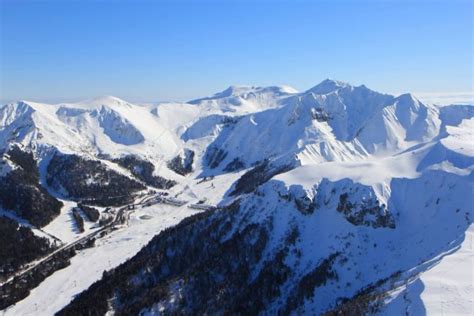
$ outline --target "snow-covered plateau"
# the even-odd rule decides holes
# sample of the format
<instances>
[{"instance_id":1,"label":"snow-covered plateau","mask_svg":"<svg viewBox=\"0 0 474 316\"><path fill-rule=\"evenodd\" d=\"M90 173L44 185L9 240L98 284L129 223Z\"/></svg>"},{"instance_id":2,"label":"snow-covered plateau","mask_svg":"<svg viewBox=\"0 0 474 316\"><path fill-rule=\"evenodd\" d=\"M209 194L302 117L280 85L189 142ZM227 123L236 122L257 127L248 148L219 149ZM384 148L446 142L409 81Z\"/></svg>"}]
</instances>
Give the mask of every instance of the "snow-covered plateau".
<instances>
[{"instance_id":1,"label":"snow-covered plateau","mask_svg":"<svg viewBox=\"0 0 474 316\"><path fill-rule=\"evenodd\" d=\"M474 105L438 105L423 103L410 93L395 96L329 79L302 93L286 86L259 87L234 85L217 94L183 103L135 104L113 97L102 97L75 103L49 104L21 101L0 106L0 306L4 315L106 315L231 314L378 315L474 315L474 251L473 247L474 169Z\"/></svg>"}]
</instances>

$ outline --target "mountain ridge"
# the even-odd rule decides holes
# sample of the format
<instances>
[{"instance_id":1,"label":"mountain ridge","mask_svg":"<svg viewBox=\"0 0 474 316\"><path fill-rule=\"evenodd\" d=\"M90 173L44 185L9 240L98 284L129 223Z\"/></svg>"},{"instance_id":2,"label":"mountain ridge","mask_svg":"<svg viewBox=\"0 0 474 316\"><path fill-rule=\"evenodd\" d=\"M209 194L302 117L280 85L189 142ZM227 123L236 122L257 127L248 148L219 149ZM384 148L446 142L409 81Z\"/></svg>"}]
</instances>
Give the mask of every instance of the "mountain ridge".
<instances>
[{"instance_id":1,"label":"mountain ridge","mask_svg":"<svg viewBox=\"0 0 474 316\"><path fill-rule=\"evenodd\" d=\"M117 245L107 273L99 280L104 267L100 249L111 249L110 243L98 238L94 257L76 256L62 274L55 273L45 280L61 286L65 292L59 300L53 301L36 291L7 311L7 315L30 313L36 301L50 302L41 306L43 313L77 314L81 310L95 315L114 311L117 315L135 313L235 313L247 311L258 313L337 313L346 310L384 314L403 311L414 304L404 298L417 299L411 281L421 282L423 274L448 254L454 255L473 222L474 159L474 149L471 143L474 106L455 106L439 107L423 103L410 93L394 96L373 91L363 85L355 87L343 82L328 79L303 92L281 87L234 86L212 96L181 103L139 105L108 96L80 102L51 105L32 102L17 102L0 107L0 144L6 151L16 146L35 159L41 186L65 205L42 229L55 236L71 238L64 225L77 203L92 203L104 217L104 208L131 202L134 197L152 190L195 204L218 206L218 210L201 213L182 222L159 233L154 227L158 223L178 223L167 212L182 218L192 215L187 207L145 206L130 213L130 223L108 237ZM0 184L17 168L5 154L0 171ZM446 293L446 298L456 300L460 311L468 310L467 299ZM95 266L98 272L91 278L78 266ZM61 285L73 280L82 284L78 287ZM433 311L437 308L427 299L426 309ZM134 245L132 235L147 242ZM456 277L455 282L461 287L464 281ZM115 192L120 192L122 200L116 200ZM427 280L426 287L433 288L434 284ZM94 228L87 223L86 232Z\"/></svg>"}]
</instances>

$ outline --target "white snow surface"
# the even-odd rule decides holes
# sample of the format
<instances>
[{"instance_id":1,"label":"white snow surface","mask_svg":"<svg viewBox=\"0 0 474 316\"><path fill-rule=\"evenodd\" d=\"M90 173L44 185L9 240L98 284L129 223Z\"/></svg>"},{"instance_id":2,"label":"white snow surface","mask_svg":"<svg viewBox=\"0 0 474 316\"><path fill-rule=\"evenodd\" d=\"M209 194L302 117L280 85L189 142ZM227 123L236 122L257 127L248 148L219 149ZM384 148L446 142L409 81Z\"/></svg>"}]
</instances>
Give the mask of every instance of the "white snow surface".
<instances>
[{"instance_id":1,"label":"white snow surface","mask_svg":"<svg viewBox=\"0 0 474 316\"><path fill-rule=\"evenodd\" d=\"M421 299L424 303L427 314L438 315L448 314L453 315L474 315L474 225L471 225L466 232L465 237L459 248L452 254L448 255L442 259L440 263L422 274L420 278L425 287L421 295Z\"/></svg>"},{"instance_id":2,"label":"white snow surface","mask_svg":"<svg viewBox=\"0 0 474 316\"><path fill-rule=\"evenodd\" d=\"M94 282L102 277L103 272L111 269L135 255L155 235L165 228L175 225L184 218L197 212L184 206L179 208L160 204L136 210L131 217L128 227L111 233L105 237L97 240L95 247L83 250L73 257L69 266L56 272L40 284L37 288L33 289L30 295L25 299L3 311L3 315L52 315L68 304L75 296L88 287Z\"/></svg>"},{"instance_id":3,"label":"white snow surface","mask_svg":"<svg viewBox=\"0 0 474 316\"><path fill-rule=\"evenodd\" d=\"M304 273L311 264L337 250L346 251L368 266L338 271L341 282L353 284L342 289L329 286L311 301L305 301L305 312L316 313L324 307L325 297L351 296L359 289L354 284L369 284L398 270L408 273L411 280L398 288L387 302L384 313L473 315L473 253L472 249L474 193L474 105L438 107L423 103L410 94L394 96L375 92L364 86L354 87L346 83L328 79L303 93L288 87L233 86L212 96L183 103L167 103L151 105L137 105L112 97L103 97L71 104L48 104L24 101L0 106L0 149L16 143L32 149L40 160L47 159L48 148L98 158L102 155L117 157L127 154L136 154L153 162L157 168L156 173L179 182L169 193L191 202L201 200L216 205L226 200L234 182L257 163L267 160L276 165L288 164L294 166L292 170L275 176L258 189L267 195L263 200L246 200L244 207L259 209L250 216L258 223L270 216L275 217L273 241L275 246L282 242L290 224L300 227L303 255L299 262L291 263L296 273ZM5 315L50 315L64 307L71 299L101 277L104 270L111 269L132 256L156 234L193 213L188 207L155 206L135 210L128 226L97 240L95 247L81 251L71 260L71 265L47 278L26 298L5 311ZM329 210L335 208L341 192L350 192L350 202L373 200L385 205L396 218L396 229L375 229L371 227L354 227L340 214ZM80 237L71 221L70 209L75 203L64 200L65 205L60 215L42 230L68 243ZM278 194L287 191L321 201L324 206L309 217L295 212L294 207L279 199ZM185 149L194 150L193 173L186 176L177 175L166 167L166 163ZM359 245L365 252L345 249L343 240L335 241L335 236L360 234ZM211 168L205 160L213 149L220 149L226 154L217 167ZM224 171L225 167L237 158L245 167L232 172ZM9 163L0 167L0 177L11 170ZM105 162L110 168L127 173L111 162ZM96 228L87 223L85 234ZM202 176L214 176L204 182ZM368 243L379 245L374 250Z\"/></svg>"},{"instance_id":4,"label":"white snow surface","mask_svg":"<svg viewBox=\"0 0 474 316\"><path fill-rule=\"evenodd\" d=\"M443 315L473 315L474 311L474 247L473 243L474 233L474 225L470 224L461 243L453 250L442 254L437 258L437 262L431 266L417 278L408 283L403 285L392 293L381 315L393 315L408 312L412 314Z\"/></svg>"}]
</instances>

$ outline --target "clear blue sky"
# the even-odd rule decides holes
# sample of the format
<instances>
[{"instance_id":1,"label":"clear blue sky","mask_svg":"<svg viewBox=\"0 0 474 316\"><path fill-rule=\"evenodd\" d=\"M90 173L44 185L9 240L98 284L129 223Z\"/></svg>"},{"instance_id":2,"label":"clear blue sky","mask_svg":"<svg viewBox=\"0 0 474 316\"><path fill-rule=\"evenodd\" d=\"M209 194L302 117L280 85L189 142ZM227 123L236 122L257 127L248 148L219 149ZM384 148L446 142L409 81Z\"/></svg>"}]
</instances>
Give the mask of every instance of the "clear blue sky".
<instances>
[{"instance_id":1,"label":"clear blue sky","mask_svg":"<svg viewBox=\"0 0 474 316\"><path fill-rule=\"evenodd\" d=\"M301 90L307 89L328 77L366 86L384 92L422 91L427 92L463 92L473 90L473 1L468 0L424 1L233 1L77 1L39 1L1 0L1 30L1 101L20 99L47 101L75 100L102 95L113 95L134 101L182 100L212 94L234 84L267 85L286 84Z\"/></svg>"}]
</instances>

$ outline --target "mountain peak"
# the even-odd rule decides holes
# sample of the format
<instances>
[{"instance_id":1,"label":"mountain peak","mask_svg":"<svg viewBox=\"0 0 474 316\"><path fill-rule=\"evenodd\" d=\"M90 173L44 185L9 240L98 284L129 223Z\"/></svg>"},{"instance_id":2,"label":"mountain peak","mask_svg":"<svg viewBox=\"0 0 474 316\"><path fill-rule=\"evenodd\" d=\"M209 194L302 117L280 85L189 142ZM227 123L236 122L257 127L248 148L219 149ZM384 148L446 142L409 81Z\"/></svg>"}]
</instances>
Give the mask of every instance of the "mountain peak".
<instances>
[{"instance_id":1,"label":"mountain peak","mask_svg":"<svg viewBox=\"0 0 474 316\"><path fill-rule=\"evenodd\" d=\"M105 106L110 106L108 107L127 105L130 103L117 97L111 96L100 96L98 97L97 97L78 102L77 104L90 106L94 107Z\"/></svg>"},{"instance_id":2,"label":"mountain peak","mask_svg":"<svg viewBox=\"0 0 474 316\"><path fill-rule=\"evenodd\" d=\"M232 85L228 87L228 88L221 92L216 94L216 96L222 97L226 97L240 95L240 94L248 92L255 89L257 87L246 85Z\"/></svg>"},{"instance_id":3,"label":"mountain peak","mask_svg":"<svg viewBox=\"0 0 474 316\"><path fill-rule=\"evenodd\" d=\"M216 94L213 96L219 97L242 96L248 93L264 93L285 94L291 94L299 92L292 87L283 85L279 86L261 86L239 85L232 85L223 91Z\"/></svg>"},{"instance_id":4,"label":"mountain peak","mask_svg":"<svg viewBox=\"0 0 474 316\"><path fill-rule=\"evenodd\" d=\"M348 83L341 81L330 79L329 78L324 80L320 83L307 91L308 92L310 92L318 94L325 94L338 90L342 88L351 87Z\"/></svg>"},{"instance_id":5,"label":"mountain peak","mask_svg":"<svg viewBox=\"0 0 474 316\"><path fill-rule=\"evenodd\" d=\"M101 103L103 103L103 105L114 104L118 104L129 103L119 98L114 96L107 95L105 96L101 96L91 99L92 102Z\"/></svg>"},{"instance_id":6,"label":"mountain peak","mask_svg":"<svg viewBox=\"0 0 474 316\"><path fill-rule=\"evenodd\" d=\"M408 101L412 102L419 101L413 94L409 93L405 93L400 95L397 97L397 100L404 101Z\"/></svg>"},{"instance_id":7,"label":"mountain peak","mask_svg":"<svg viewBox=\"0 0 474 316\"><path fill-rule=\"evenodd\" d=\"M278 96L276 97L298 93L298 91L291 87L282 85L283 86L261 86L239 85L232 85L226 89L211 96L193 100L188 102L192 104L197 104L203 101L215 100L222 99L248 99L259 95Z\"/></svg>"}]
</instances>

